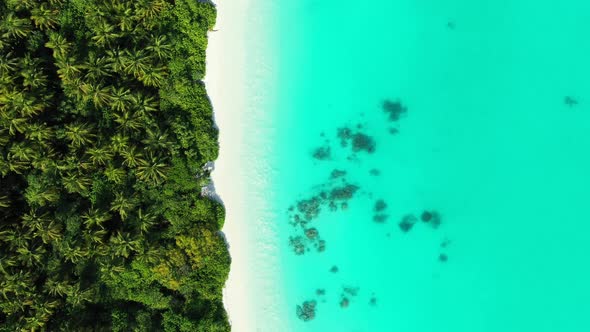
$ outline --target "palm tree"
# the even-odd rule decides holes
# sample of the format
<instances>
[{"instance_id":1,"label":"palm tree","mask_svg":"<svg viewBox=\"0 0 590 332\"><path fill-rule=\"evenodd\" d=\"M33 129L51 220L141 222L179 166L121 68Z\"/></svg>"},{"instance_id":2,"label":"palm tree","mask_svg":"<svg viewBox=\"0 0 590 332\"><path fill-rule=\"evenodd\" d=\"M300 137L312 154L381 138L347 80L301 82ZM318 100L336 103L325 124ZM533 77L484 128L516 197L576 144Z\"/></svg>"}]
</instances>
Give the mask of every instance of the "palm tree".
<instances>
[{"instance_id":1,"label":"palm tree","mask_svg":"<svg viewBox=\"0 0 590 332\"><path fill-rule=\"evenodd\" d=\"M37 206L42 207L50 203L54 203L58 201L60 197L59 192L56 188L43 188L39 186L29 186L26 190L24 195L27 202L32 206Z\"/></svg>"},{"instance_id":2,"label":"palm tree","mask_svg":"<svg viewBox=\"0 0 590 332\"><path fill-rule=\"evenodd\" d=\"M66 302L75 307L82 305L82 303L91 301L93 293L91 289L81 290L80 284L76 284L70 288L66 298Z\"/></svg>"},{"instance_id":3,"label":"palm tree","mask_svg":"<svg viewBox=\"0 0 590 332\"><path fill-rule=\"evenodd\" d=\"M93 85L89 84L89 96L92 100L96 108L100 108L104 107L110 103L111 97L110 88L99 85Z\"/></svg>"},{"instance_id":4,"label":"palm tree","mask_svg":"<svg viewBox=\"0 0 590 332\"><path fill-rule=\"evenodd\" d=\"M8 52L2 57L0 57L0 74L5 75L10 74L8 73L13 73L17 70L18 66L18 59L14 57L13 56L12 52Z\"/></svg>"},{"instance_id":5,"label":"palm tree","mask_svg":"<svg viewBox=\"0 0 590 332\"><path fill-rule=\"evenodd\" d=\"M60 249L60 252L66 260L71 262L75 264L81 260L89 255L89 253L87 250L77 246L73 246L73 247L68 243L67 242L63 242ZM69 293L68 296L70 295Z\"/></svg>"},{"instance_id":6,"label":"palm tree","mask_svg":"<svg viewBox=\"0 0 590 332\"><path fill-rule=\"evenodd\" d=\"M148 67L143 74L137 77L140 81L147 86L152 87L160 87L168 74L167 70L164 68L154 68Z\"/></svg>"},{"instance_id":7,"label":"palm tree","mask_svg":"<svg viewBox=\"0 0 590 332\"><path fill-rule=\"evenodd\" d=\"M146 50L157 56L160 59L164 59L169 57L172 53L172 46L167 41L166 35L161 35L157 36L151 35L152 43L146 47Z\"/></svg>"},{"instance_id":8,"label":"palm tree","mask_svg":"<svg viewBox=\"0 0 590 332\"><path fill-rule=\"evenodd\" d=\"M116 167L111 164L109 165L108 165L104 172L104 173L108 180L109 180L117 184L121 184L124 181L126 174L125 170Z\"/></svg>"},{"instance_id":9,"label":"palm tree","mask_svg":"<svg viewBox=\"0 0 590 332\"><path fill-rule=\"evenodd\" d=\"M128 198L119 193L117 193L115 199L112 201L110 210L118 212L122 220L126 219L128 214L133 208L135 204L133 199Z\"/></svg>"},{"instance_id":10,"label":"palm tree","mask_svg":"<svg viewBox=\"0 0 590 332\"><path fill-rule=\"evenodd\" d=\"M19 93L13 96L15 97L10 101L13 109L19 111L21 116L29 118L39 114L43 111L45 105L37 100L33 95L23 93Z\"/></svg>"},{"instance_id":11,"label":"palm tree","mask_svg":"<svg viewBox=\"0 0 590 332\"><path fill-rule=\"evenodd\" d=\"M34 168L40 170L45 173L47 173L56 170L57 166L55 161L57 156L55 152L52 148L43 151L43 156L38 158L30 163Z\"/></svg>"},{"instance_id":12,"label":"palm tree","mask_svg":"<svg viewBox=\"0 0 590 332\"><path fill-rule=\"evenodd\" d=\"M157 16L164 10L166 6L166 2L162 0L140 0L135 2L136 15L145 22L153 21L153 19Z\"/></svg>"},{"instance_id":13,"label":"palm tree","mask_svg":"<svg viewBox=\"0 0 590 332\"><path fill-rule=\"evenodd\" d=\"M49 214L47 212L40 215L37 215L36 211L32 211L28 213L25 213L22 217L22 225L29 228L33 229L38 230L42 229L43 224L47 223Z\"/></svg>"},{"instance_id":14,"label":"palm tree","mask_svg":"<svg viewBox=\"0 0 590 332\"><path fill-rule=\"evenodd\" d=\"M30 140L34 140L38 142L49 142L53 138L54 134L53 129L44 124L36 123L29 123L26 128L25 137Z\"/></svg>"},{"instance_id":15,"label":"palm tree","mask_svg":"<svg viewBox=\"0 0 590 332\"><path fill-rule=\"evenodd\" d=\"M122 61L124 71L128 74L132 74L136 77L139 77L143 75L150 64L150 58L144 50L136 50L132 52L125 50L125 57L121 59Z\"/></svg>"},{"instance_id":16,"label":"palm tree","mask_svg":"<svg viewBox=\"0 0 590 332\"><path fill-rule=\"evenodd\" d=\"M144 124L141 118L138 114L132 114L130 111L126 110L119 113L113 113L114 121L119 124L119 128L123 130L123 132L127 132L128 130L137 131L142 128Z\"/></svg>"},{"instance_id":17,"label":"palm tree","mask_svg":"<svg viewBox=\"0 0 590 332\"><path fill-rule=\"evenodd\" d=\"M66 95L75 97L77 101L86 100L90 99L90 94L92 86L84 82L81 77L76 74L71 78L71 83L66 84Z\"/></svg>"},{"instance_id":18,"label":"palm tree","mask_svg":"<svg viewBox=\"0 0 590 332\"><path fill-rule=\"evenodd\" d=\"M83 195L83 196L87 193L92 182L92 180L82 174L78 173L71 173L62 177L62 183L65 189L70 193L78 193Z\"/></svg>"},{"instance_id":19,"label":"palm tree","mask_svg":"<svg viewBox=\"0 0 590 332\"><path fill-rule=\"evenodd\" d=\"M76 59L69 57L71 58L57 58L55 63L58 68L57 72L62 81L67 84L73 81L77 76L81 72L80 65L76 64Z\"/></svg>"},{"instance_id":20,"label":"palm tree","mask_svg":"<svg viewBox=\"0 0 590 332\"><path fill-rule=\"evenodd\" d=\"M127 110L129 105L130 99L130 90L122 87L118 88L111 87L111 96L112 94L110 106L114 109L118 111L123 111Z\"/></svg>"},{"instance_id":21,"label":"palm tree","mask_svg":"<svg viewBox=\"0 0 590 332\"><path fill-rule=\"evenodd\" d=\"M99 21L94 28L94 35L91 39L99 46L110 46L115 39L119 37L119 34L115 32L115 27L103 19L99 19Z\"/></svg>"},{"instance_id":22,"label":"palm tree","mask_svg":"<svg viewBox=\"0 0 590 332\"><path fill-rule=\"evenodd\" d=\"M135 219L138 225L139 231L143 234L147 233L150 228L155 224L156 218L153 214L148 213L144 213L142 209L140 208Z\"/></svg>"},{"instance_id":23,"label":"palm tree","mask_svg":"<svg viewBox=\"0 0 590 332\"><path fill-rule=\"evenodd\" d=\"M110 238L111 245L112 251L113 249L112 256L113 258L118 257L123 257L128 258L131 253L137 251L139 247L139 240L133 240L128 233L123 234L119 232Z\"/></svg>"},{"instance_id":24,"label":"palm tree","mask_svg":"<svg viewBox=\"0 0 590 332\"><path fill-rule=\"evenodd\" d=\"M31 20L27 18L17 18L13 12L9 12L3 19L2 29L4 37L23 38L27 36L32 30Z\"/></svg>"},{"instance_id":25,"label":"palm tree","mask_svg":"<svg viewBox=\"0 0 590 332\"><path fill-rule=\"evenodd\" d=\"M48 223L44 224L40 230L35 234L41 238L44 244L49 244L61 240L63 236L62 233L62 227L60 223L53 221L49 221Z\"/></svg>"},{"instance_id":26,"label":"palm tree","mask_svg":"<svg viewBox=\"0 0 590 332\"><path fill-rule=\"evenodd\" d=\"M109 148L103 147L94 147L89 149L85 152L90 156L90 161L95 165L105 165L112 159L113 155L113 154Z\"/></svg>"},{"instance_id":27,"label":"palm tree","mask_svg":"<svg viewBox=\"0 0 590 332\"><path fill-rule=\"evenodd\" d=\"M0 256L0 274L2 274L2 276L8 276L9 274L6 270L17 265L17 263L14 257L2 256ZM4 236L4 239L3 237L6 233L6 231L0 231L0 240L4 242L6 241L8 237Z\"/></svg>"},{"instance_id":28,"label":"palm tree","mask_svg":"<svg viewBox=\"0 0 590 332\"><path fill-rule=\"evenodd\" d=\"M19 174L23 175L25 171L29 169L30 163L28 162L16 159L9 158L7 161L8 163L8 167L10 171Z\"/></svg>"},{"instance_id":29,"label":"palm tree","mask_svg":"<svg viewBox=\"0 0 590 332\"><path fill-rule=\"evenodd\" d=\"M160 150L169 150L173 145L171 141L170 141L166 132L162 133L159 129L160 128L152 129L147 128L146 133L146 138L141 142L147 145L147 149L154 152Z\"/></svg>"},{"instance_id":30,"label":"palm tree","mask_svg":"<svg viewBox=\"0 0 590 332\"><path fill-rule=\"evenodd\" d=\"M16 250L18 254L17 260L27 267L32 267L40 264L41 263L44 251L43 247L21 247Z\"/></svg>"},{"instance_id":31,"label":"palm tree","mask_svg":"<svg viewBox=\"0 0 590 332\"><path fill-rule=\"evenodd\" d=\"M116 152L120 152L128 148L129 144L129 138L121 134L115 134L111 139L111 147L112 151Z\"/></svg>"},{"instance_id":32,"label":"palm tree","mask_svg":"<svg viewBox=\"0 0 590 332\"><path fill-rule=\"evenodd\" d=\"M20 143L15 143L10 147L8 155L8 159L13 159L21 161L26 161L28 162L37 159L39 155L38 151L35 150L26 143L28 142L18 142Z\"/></svg>"},{"instance_id":33,"label":"palm tree","mask_svg":"<svg viewBox=\"0 0 590 332\"><path fill-rule=\"evenodd\" d=\"M18 0L14 1L15 0L11 1L11 5L14 9L14 11L21 11L30 10L34 8L38 5L38 1L34 0Z\"/></svg>"},{"instance_id":34,"label":"palm tree","mask_svg":"<svg viewBox=\"0 0 590 332\"><path fill-rule=\"evenodd\" d=\"M44 288L48 290L48 293L52 296L57 297L61 297L65 296L68 292L71 286L67 281L63 280L48 279L45 283L45 287Z\"/></svg>"},{"instance_id":35,"label":"palm tree","mask_svg":"<svg viewBox=\"0 0 590 332\"><path fill-rule=\"evenodd\" d=\"M113 70L114 71L118 73L123 73L124 71L123 67L123 63L126 62L126 56L124 51L123 51L118 47L113 47L113 48L106 51L107 56L110 60L111 66Z\"/></svg>"},{"instance_id":36,"label":"palm tree","mask_svg":"<svg viewBox=\"0 0 590 332\"><path fill-rule=\"evenodd\" d=\"M88 143L90 143L95 136L92 132L92 128L89 124L76 123L65 125L65 138L71 143L69 144L75 148L80 147Z\"/></svg>"},{"instance_id":37,"label":"palm tree","mask_svg":"<svg viewBox=\"0 0 590 332\"><path fill-rule=\"evenodd\" d=\"M60 34L56 32L49 32L49 41L44 45L53 50L53 56L56 58L63 58L68 52L72 47L71 43L70 43Z\"/></svg>"},{"instance_id":38,"label":"palm tree","mask_svg":"<svg viewBox=\"0 0 590 332\"><path fill-rule=\"evenodd\" d=\"M33 90L47 85L47 75L45 75L40 71L36 69L32 68L26 68L21 71L21 75L23 78L23 86L29 87Z\"/></svg>"},{"instance_id":39,"label":"palm tree","mask_svg":"<svg viewBox=\"0 0 590 332\"><path fill-rule=\"evenodd\" d=\"M107 221L111 219L110 213L97 209L91 209L81 216L84 221L84 225L89 229L96 226L102 229L104 228L102 224Z\"/></svg>"},{"instance_id":40,"label":"palm tree","mask_svg":"<svg viewBox=\"0 0 590 332\"><path fill-rule=\"evenodd\" d=\"M54 9L48 9L45 3L42 3L40 6L31 10L31 19L39 29L44 30L50 29L54 29L58 23L58 15L59 11Z\"/></svg>"},{"instance_id":41,"label":"palm tree","mask_svg":"<svg viewBox=\"0 0 590 332\"><path fill-rule=\"evenodd\" d=\"M64 1L65 0L49 0L50 5L54 7L57 7L63 5Z\"/></svg>"},{"instance_id":42,"label":"palm tree","mask_svg":"<svg viewBox=\"0 0 590 332\"><path fill-rule=\"evenodd\" d=\"M26 130L27 123L27 119L26 118L18 117L13 117L8 120L8 127L10 135L15 135L18 133L24 133Z\"/></svg>"},{"instance_id":43,"label":"palm tree","mask_svg":"<svg viewBox=\"0 0 590 332\"><path fill-rule=\"evenodd\" d=\"M159 107L159 103L154 97L148 96L138 92L130 96L132 103L137 110L137 111L141 116L145 116L152 112L158 111Z\"/></svg>"},{"instance_id":44,"label":"palm tree","mask_svg":"<svg viewBox=\"0 0 590 332\"><path fill-rule=\"evenodd\" d=\"M128 166L126 167L132 168L137 166L141 163L145 162L146 161L142 159L142 153L138 152L135 146L132 146L128 149L127 149L120 151L121 156L124 158L123 165Z\"/></svg>"},{"instance_id":45,"label":"palm tree","mask_svg":"<svg viewBox=\"0 0 590 332\"><path fill-rule=\"evenodd\" d=\"M153 184L159 184L166 179L166 172L168 168L167 165L160 161L161 160L151 153L145 162L144 160L137 168L137 175L140 180L150 182Z\"/></svg>"},{"instance_id":46,"label":"palm tree","mask_svg":"<svg viewBox=\"0 0 590 332\"><path fill-rule=\"evenodd\" d=\"M96 81L102 78L107 77L111 75L111 66L110 59L106 57L97 57L94 53L90 53L84 67L87 71L85 78L90 79Z\"/></svg>"}]
</instances>

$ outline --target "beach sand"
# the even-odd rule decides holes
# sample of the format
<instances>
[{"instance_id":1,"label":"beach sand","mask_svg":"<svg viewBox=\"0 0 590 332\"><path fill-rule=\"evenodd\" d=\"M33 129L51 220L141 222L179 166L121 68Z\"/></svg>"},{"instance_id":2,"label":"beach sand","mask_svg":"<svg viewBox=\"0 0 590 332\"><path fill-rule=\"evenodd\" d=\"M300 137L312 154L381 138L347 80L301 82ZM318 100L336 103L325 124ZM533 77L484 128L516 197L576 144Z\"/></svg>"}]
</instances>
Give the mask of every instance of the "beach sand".
<instances>
[{"instance_id":1,"label":"beach sand","mask_svg":"<svg viewBox=\"0 0 590 332\"><path fill-rule=\"evenodd\" d=\"M278 210L272 203L277 193L272 184L277 175L273 151L277 135L275 117L277 108L275 92L278 73L276 54L276 38L274 32L276 4L255 2L251 0L217 0L217 21L214 31L210 32L207 53L207 73L205 81L208 93L213 105L215 120L219 130L220 153L212 177L216 192L226 208L225 224L222 230L226 235L232 261L229 277L224 290L224 304L229 316L233 331L241 332L260 331L289 331L285 317L294 314L294 309L286 303L283 264L280 253L281 244L286 247L285 240L278 236Z\"/></svg>"},{"instance_id":2,"label":"beach sand","mask_svg":"<svg viewBox=\"0 0 590 332\"><path fill-rule=\"evenodd\" d=\"M216 191L226 207L226 220L223 231L229 244L232 261L230 273L224 292L224 304L229 315L233 330L238 331L251 331L253 326L248 309L248 289L243 281L248 279L248 255L249 249L248 230L245 226L244 213L245 208L244 203L245 189L243 171L241 167L241 149L243 138L243 112L245 100L243 85L245 80L244 63L244 46L243 30L246 0L234 0L230 2L217 1L217 18L215 30L209 33L209 42L207 50L207 74L205 79L208 93L212 101L215 112L215 121L220 130L219 136L220 152L212 177Z\"/></svg>"}]
</instances>

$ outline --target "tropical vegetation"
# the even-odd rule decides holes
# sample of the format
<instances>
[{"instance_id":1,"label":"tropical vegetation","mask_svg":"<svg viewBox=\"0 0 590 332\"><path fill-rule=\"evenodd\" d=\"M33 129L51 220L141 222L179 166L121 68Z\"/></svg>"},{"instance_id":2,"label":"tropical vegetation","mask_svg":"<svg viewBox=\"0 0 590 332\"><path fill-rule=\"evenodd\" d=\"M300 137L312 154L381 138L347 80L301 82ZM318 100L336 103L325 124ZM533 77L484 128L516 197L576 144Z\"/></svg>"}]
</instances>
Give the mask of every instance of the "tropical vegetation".
<instances>
[{"instance_id":1,"label":"tropical vegetation","mask_svg":"<svg viewBox=\"0 0 590 332\"><path fill-rule=\"evenodd\" d=\"M201 188L209 183L209 175L205 165L218 157L217 133L203 82L207 33L215 23L215 8L209 1L189 0L2 0L0 4L0 331L229 331L227 317L221 302L221 290L227 276L230 258L220 229L224 218L224 209L219 203L201 194Z\"/></svg>"}]
</instances>

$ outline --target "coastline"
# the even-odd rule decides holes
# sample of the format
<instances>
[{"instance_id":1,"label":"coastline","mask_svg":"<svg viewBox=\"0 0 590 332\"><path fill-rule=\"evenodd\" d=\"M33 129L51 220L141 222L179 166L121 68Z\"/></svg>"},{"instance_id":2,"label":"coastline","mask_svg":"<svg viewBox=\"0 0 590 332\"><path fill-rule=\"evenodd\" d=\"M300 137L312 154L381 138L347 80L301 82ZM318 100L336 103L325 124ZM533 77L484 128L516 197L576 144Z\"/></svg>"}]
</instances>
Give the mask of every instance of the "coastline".
<instances>
[{"instance_id":1,"label":"coastline","mask_svg":"<svg viewBox=\"0 0 590 332\"><path fill-rule=\"evenodd\" d=\"M243 113L236 110L244 109L245 99L242 83L245 79L244 68L244 58L245 46L240 29L244 24L245 0L236 0L230 5L223 1L216 1L217 15L215 30L208 33L207 62L207 73L204 80L214 109L214 120L219 129L219 156L215 163L215 168L211 175L216 193L222 201L226 209L225 222L223 229L232 259L229 276L223 291L223 301L233 330L248 331L252 329L253 325L245 308L248 308L248 289L239 285L240 279L248 278L247 254L249 245L243 218L245 210L244 201L245 189L244 178L240 166L240 148L243 135Z\"/></svg>"},{"instance_id":2,"label":"coastline","mask_svg":"<svg viewBox=\"0 0 590 332\"><path fill-rule=\"evenodd\" d=\"M284 270L280 256L281 238L277 235L279 218L273 204L277 188L273 188L273 181L277 175L273 144L276 138L276 94L277 71L275 51L276 44L272 27L276 24L273 16L276 11L275 5L257 3L250 0L217 0L217 18L214 30L208 34L206 87L214 110L214 119L219 131L219 155L211 175L216 193L224 204L226 212L225 221L222 231L225 235L232 260L229 275L223 290L223 302L233 331L243 332L280 330L289 331L285 317L293 313L288 311L283 280Z\"/></svg>"}]
</instances>

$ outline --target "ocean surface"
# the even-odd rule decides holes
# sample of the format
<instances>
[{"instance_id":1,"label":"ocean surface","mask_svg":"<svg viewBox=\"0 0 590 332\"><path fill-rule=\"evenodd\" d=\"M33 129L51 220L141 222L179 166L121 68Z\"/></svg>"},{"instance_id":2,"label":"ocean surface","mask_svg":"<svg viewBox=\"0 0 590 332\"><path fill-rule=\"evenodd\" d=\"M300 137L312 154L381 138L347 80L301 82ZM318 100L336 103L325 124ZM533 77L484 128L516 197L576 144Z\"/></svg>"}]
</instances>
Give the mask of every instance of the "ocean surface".
<instances>
[{"instance_id":1,"label":"ocean surface","mask_svg":"<svg viewBox=\"0 0 590 332\"><path fill-rule=\"evenodd\" d=\"M314 0L251 2L246 40L249 85L244 157L251 194L246 203L260 258L252 268L259 281L252 303L257 331L314 331L585 332L590 331L590 42L590 1L552 0L385 0L363 1Z\"/></svg>"}]
</instances>

